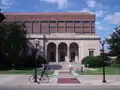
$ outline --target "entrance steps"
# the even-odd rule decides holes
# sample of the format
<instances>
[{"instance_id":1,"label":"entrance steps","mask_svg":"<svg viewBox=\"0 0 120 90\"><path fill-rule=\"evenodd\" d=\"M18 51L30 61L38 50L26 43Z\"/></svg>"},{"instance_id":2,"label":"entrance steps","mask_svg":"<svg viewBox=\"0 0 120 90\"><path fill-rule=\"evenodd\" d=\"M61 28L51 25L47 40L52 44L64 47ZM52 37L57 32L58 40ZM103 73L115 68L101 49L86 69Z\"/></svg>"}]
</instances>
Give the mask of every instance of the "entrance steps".
<instances>
[{"instance_id":1,"label":"entrance steps","mask_svg":"<svg viewBox=\"0 0 120 90\"><path fill-rule=\"evenodd\" d=\"M86 69L84 65L83 65L78 62L61 62L55 63L57 62L53 62L49 64L54 65L59 65L63 68L60 69L65 70L69 70L70 66L71 67L75 69L81 69L82 66L83 70L85 70Z\"/></svg>"}]
</instances>

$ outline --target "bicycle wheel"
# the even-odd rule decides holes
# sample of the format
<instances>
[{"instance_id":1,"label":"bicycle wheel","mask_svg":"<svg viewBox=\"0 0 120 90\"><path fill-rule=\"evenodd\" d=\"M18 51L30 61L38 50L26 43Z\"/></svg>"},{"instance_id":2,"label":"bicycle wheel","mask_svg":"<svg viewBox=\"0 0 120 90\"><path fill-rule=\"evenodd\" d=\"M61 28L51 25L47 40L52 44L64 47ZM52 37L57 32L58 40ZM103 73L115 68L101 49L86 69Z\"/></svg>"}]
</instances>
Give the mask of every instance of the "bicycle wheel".
<instances>
[{"instance_id":1,"label":"bicycle wheel","mask_svg":"<svg viewBox=\"0 0 120 90\"><path fill-rule=\"evenodd\" d=\"M33 83L34 83L35 79L34 76L30 76L29 79L30 82ZM37 75L37 82L40 82L40 77L41 76Z\"/></svg>"},{"instance_id":2,"label":"bicycle wheel","mask_svg":"<svg viewBox=\"0 0 120 90\"><path fill-rule=\"evenodd\" d=\"M33 83L34 83L34 76L30 76L29 79L30 82Z\"/></svg>"},{"instance_id":3,"label":"bicycle wheel","mask_svg":"<svg viewBox=\"0 0 120 90\"><path fill-rule=\"evenodd\" d=\"M48 75L43 75L43 77L41 77L42 84L43 83L48 83L49 82L49 78Z\"/></svg>"}]
</instances>

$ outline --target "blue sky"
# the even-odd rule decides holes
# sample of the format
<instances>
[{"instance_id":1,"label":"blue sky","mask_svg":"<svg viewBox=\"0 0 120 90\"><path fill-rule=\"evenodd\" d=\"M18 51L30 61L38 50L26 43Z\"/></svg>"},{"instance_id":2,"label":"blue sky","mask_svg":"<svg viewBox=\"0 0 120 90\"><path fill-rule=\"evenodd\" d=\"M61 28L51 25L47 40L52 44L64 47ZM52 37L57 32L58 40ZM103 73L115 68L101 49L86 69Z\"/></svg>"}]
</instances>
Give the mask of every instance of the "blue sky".
<instances>
[{"instance_id":1,"label":"blue sky","mask_svg":"<svg viewBox=\"0 0 120 90\"><path fill-rule=\"evenodd\" d=\"M97 35L101 36L103 38L109 37L109 35L113 32L115 27L117 27L120 23L120 0L0 0L0 7L2 10L2 12L86 12L95 13L96 15L96 31Z\"/></svg>"}]
</instances>

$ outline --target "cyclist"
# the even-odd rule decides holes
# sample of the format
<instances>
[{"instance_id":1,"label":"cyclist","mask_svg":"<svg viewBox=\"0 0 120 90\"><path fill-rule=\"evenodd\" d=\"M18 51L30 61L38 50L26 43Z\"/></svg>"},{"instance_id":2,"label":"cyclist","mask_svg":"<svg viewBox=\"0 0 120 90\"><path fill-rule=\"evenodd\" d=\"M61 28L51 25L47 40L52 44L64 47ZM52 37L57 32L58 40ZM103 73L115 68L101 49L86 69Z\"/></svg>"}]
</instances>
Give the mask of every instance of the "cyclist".
<instances>
[{"instance_id":1,"label":"cyclist","mask_svg":"<svg viewBox=\"0 0 120 90\"><path fill-rule=\"evenodd\" d=\"M42 65L43 69L42 68L41 76L42 78L45 73L46 75L47 65L48 64L47 60L43 60L44 65L43 63Z\"/></svg>"},{"instance_id":2,"label":"cyclist","mask_svg":"<svg viewBox=\"0 0 120 90\"><path fill-rule=\"evenodd\" d=\"M41 73L41 77L43 77L43 75L44 75L47 68L47 64L44 64L42 65L43 69Z\"/></svg>"}]
</instances>

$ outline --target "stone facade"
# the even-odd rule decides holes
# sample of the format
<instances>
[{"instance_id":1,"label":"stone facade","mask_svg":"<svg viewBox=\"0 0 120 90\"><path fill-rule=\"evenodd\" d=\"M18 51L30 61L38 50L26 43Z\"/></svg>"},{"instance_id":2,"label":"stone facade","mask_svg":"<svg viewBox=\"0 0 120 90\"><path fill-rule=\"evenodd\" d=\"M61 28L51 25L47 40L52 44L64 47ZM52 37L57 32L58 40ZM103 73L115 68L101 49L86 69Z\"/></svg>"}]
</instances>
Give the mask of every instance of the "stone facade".
<instances>
[{"instance_id":1,"label":"stone facade","mask_svg":"<svg viewBox=\"0 0 120 90\"><path fill-rule=\"evenodd\" d=\"M95 55L100 55L100 42L99 44L100 37L96 35L95 30L95 16L94 14L84 13L5 13L7 19L5 20L8 21L20 21L24 22L29 33L27 37L29 38L32 43L34 39L39 39L40 41L40 45L39 50L45 53L41 53L41 55L45 55L48 61L49 60L51 62L57 62L55 63L64 62L81 62L82 59L87 56L92 55L97 56Z\"/></svg>"}]
</instances>

